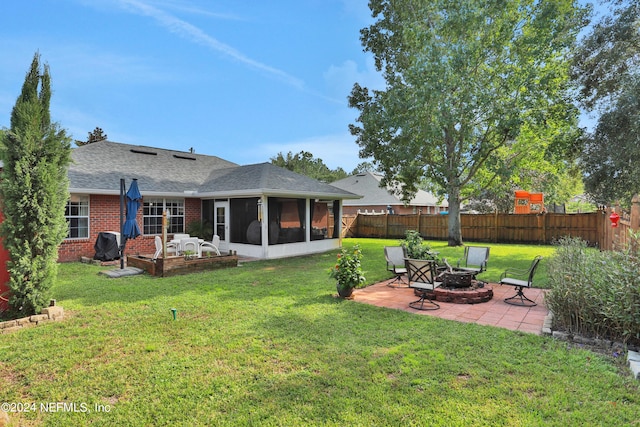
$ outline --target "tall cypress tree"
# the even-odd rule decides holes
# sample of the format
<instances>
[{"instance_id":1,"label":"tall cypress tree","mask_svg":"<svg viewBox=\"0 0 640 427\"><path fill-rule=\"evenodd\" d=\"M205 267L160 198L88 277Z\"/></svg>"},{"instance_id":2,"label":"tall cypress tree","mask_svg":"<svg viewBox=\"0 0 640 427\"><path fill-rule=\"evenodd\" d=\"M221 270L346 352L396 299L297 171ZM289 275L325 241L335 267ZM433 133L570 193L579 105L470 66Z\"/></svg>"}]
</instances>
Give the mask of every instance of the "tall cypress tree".
<instances>
[{"instance_id":1,"label":"tall cypress tree","mask_svg":"<svg viewBox=\"0 0 640 427\"><path fill-rule=\"evenodd\" d=\"M51 94L49 66L40 67L40 56L36 52L11 115L11 127L2 137L0 155L4 163L0 183L0 190L5 218L0 230L5 248L9 251L10 257L7 266L10 276L11 306L16 315L28 315L38 313L48 301L50 289L57 275L57 250L67 233L67 225L64 213L68 194L67 166L70 162L71 140L57 124L51 122L49 107Z\"/></svg>"}]
</instances>

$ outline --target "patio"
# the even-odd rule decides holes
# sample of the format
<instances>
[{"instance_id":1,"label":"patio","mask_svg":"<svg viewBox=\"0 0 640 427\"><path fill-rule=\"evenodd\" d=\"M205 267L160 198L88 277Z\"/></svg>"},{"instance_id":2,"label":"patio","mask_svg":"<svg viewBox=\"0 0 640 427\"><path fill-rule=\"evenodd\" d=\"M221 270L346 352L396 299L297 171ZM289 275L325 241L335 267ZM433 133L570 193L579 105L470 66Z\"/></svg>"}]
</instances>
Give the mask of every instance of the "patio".
<instances>
[{"instance_id":1,"label":"patio","mask_svg":"<svg viewBox=\"0 0 640 427\"><path fill-rule=\"evenodd\" d=\"M421 315L427 315L455 321L488 325L514 330L541 335L545 318L549 312L543 301L545 290L533 288L525 290L527 296L539 305L532 307L526 307L510 305L504 302L505 298L512 296L515 292L513 287L491 283L494 295L490 301L477 304L459 304L443 302L438 302L440 309L423 311L416 310L409 307L409 302L414 301L418 298L414 294L414 290L409 288L393 288L386 285L394 279L390 279L361 289L355 289L352 298L356 301L377 306L402 310Z\"/></svg>"}]
</instances>

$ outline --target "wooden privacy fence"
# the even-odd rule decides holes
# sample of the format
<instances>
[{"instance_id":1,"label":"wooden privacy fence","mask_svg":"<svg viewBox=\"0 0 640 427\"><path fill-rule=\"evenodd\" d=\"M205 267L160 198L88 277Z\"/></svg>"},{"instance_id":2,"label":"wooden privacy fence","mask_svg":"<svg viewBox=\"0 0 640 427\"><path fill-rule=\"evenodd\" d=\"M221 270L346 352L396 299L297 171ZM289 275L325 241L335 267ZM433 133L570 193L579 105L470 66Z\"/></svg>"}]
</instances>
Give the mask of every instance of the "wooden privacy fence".
<instances>
[{"instance_id":1,"label":"wooden privacy fence","mask_svg":"<svg viewBox=\"0 0 640 427\"><path fill-rule=\"evenodd\" d=\"M605 226L611 227L605 210L600 210L593 213L571 214L550 213L540 214L461 214L461 228L463 241L505 243L530 243L549 244L564 236L580 237L593 246L603 247ZM448 215L358 215L348 231L355 237L396 238L401 239L405 237L405 230L418 230L424 239L441 240L448 240Z\"/></svg>"},{"instance_id":2,"label":"wooden privacy fence","mask_svg":"<svg viewBox=\"0 0 640 427\"><path fill-rule=\"evenodd\" d=\"M630 231L637 233L640 228L640 196L636 195L632 198L631 207L629 211L622 211L619 207L613 208L610 207L602 211L606 220L603 230L603 242L601 248L607 250L623 250L627 249L633 240L630 235ZM612 227L609 218L614 210L620 217L618 227Z\"/></svg>"}]
</instances>

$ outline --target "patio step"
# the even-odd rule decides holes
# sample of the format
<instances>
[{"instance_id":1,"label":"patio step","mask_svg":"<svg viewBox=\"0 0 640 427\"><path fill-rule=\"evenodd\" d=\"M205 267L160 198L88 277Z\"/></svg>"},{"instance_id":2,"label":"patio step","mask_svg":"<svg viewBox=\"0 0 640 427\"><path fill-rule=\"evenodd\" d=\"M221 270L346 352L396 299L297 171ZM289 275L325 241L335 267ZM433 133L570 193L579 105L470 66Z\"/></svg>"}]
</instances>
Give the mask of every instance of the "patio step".
<instances>
[{"instance_id":1,"label":"patio step","mask_svg":"<svg viewBox=\"0 0 640 427\"><path fill-rule=\"evenodd\" d=\"M111 278L116 278L128 276L136 275L144 273L144 270L136 267L127 267L123 269L117 269L102 271L99 273L107 276Z\"/></svg>"},{"instance_id":2,"label":"patio step","mask_svg":"<svg viewBox=\"0 0 640 427\"><path fill-rule=\"evenodd\" d=\"M633 351L628 351L627 359L634 378L639 379L640 379L640 353Z\"/></svg>"}]
</instances>

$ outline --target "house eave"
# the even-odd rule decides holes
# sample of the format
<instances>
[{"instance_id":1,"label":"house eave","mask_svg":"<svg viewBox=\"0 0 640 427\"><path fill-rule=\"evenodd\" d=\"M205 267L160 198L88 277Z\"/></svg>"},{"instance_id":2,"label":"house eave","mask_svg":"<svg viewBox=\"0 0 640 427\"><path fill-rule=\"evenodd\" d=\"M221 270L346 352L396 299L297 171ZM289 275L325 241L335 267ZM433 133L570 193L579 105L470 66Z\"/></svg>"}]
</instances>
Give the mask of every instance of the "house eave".
<instances>
[{"instance_id":1,"label":"house eave","mask_svg":"<svg viewBox=\"0 0 640 427\"><path fill-rule=\"evenodd\" d=\"M140 189L143 196L152 197L197 198L222 198L245 197L256 197L260 196L275 197L279 196L284 197L329 199L333 200L338 199L358 199L363 197L358 195L350 195L321 192L303 192L288 190L262 189L254 189L216 192L212 191L200 192L196 190L179 192L167 192L147 191ZM75 194L110 195L120 195L119 190L105 189L73 188L69 188L69 192Z\"/></svg>"}]
</instances>

